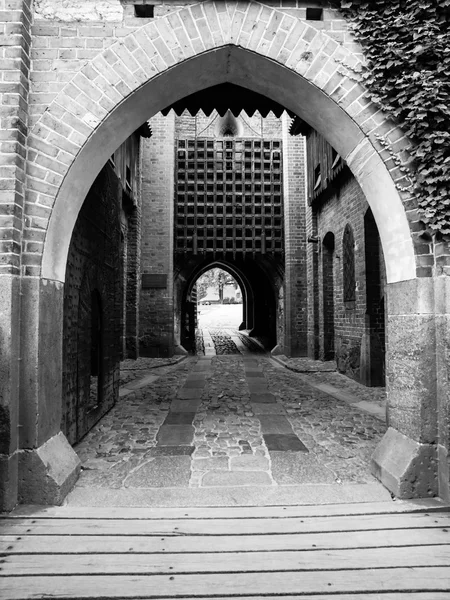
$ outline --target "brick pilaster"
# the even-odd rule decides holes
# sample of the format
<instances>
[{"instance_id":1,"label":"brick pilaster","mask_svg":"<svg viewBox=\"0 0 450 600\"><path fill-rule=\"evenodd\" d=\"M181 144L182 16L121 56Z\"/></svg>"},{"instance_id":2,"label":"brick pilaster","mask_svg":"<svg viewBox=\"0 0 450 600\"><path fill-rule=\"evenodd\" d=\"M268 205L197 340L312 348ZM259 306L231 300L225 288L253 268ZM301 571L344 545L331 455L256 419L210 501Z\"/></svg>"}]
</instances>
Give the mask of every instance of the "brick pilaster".
<instances>
[{"instance_id":1,"label":"brick pilaster","mask_svg":"<svg viewBox=\"0 0 450 600\"><path fill-rule=\"evenodd\" d=\"M24 205L25 162L26 150L29 82L30 24L31 19L30 0L0 0L0 70L1 74L0 87L1 100L0 111L1 134L0 141L0 227L1 231L0 254L0 273L18 274L20 270L21 254L22 220Z\"/></svg>"},{"instance_id":2,"label":"brick pilaster","mask_svg":"<svg viewBox=\"0 0 450 600\"><path fill-rule=\"evenodd\" d=\"M285 330L284 353L289 356L305 356L307 352L307 277L306 244L305 165L305 158L304 139L300 137L293 137L288 134L289 118L285 113L283 117L283 172L285 243Z\"/></svg>"},{"instance_id":3,"label":"brick pilaster","mask_svg":"<svg viewBox=\"0 0 450 600\"><path fill-rule=\"evenodd\" d=\"M173 232L174 188L174 132L175 123L174 112L165 117L157 114L151 121L153 135L149 140L143 140L142 173L142 224L141 269L142 275L167 275L167 284L164 288L142 287L140 298L139 331L140 356L171 356L173 352L174 321L173 280Z\"/></svg>"}]
</instances>

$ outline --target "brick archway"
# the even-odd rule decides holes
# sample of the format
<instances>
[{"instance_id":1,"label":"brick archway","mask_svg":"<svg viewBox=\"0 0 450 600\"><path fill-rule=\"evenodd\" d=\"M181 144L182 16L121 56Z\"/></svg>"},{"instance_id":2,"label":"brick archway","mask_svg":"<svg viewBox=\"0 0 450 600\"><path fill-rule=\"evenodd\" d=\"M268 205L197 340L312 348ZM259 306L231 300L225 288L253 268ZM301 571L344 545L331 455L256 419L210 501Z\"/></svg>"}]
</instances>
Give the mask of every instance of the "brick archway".
<instances>
[{"instance_id":1,"label":"brick archway","mask_svg":"<svg viewBox=\"0 0 450 600\"><path fill-rule=\"evenodd\" d=\"M241 290L243 299L242 312L242 322L239 328L248 330L251 335L257 335L263 338L268 350L272 349L277 343L276 302L276 284L275 280L278 275L274 271L271 276L267 270L267 265L259 264L251 260L241 261L222 259L211 259L196 265L187 267L181 279L178 302L175 313L184 314L183 307L190 296L194 285L199 278L211 269L219 268L230 274L237 282ZM177 338L176 342L183 344L183 340Z\"/></svg>"},{"instance_id":2,"label":"brick archway","mask_svg":"<svg viewBox=\"0 0 450 600\"><path fill-rule=\"evenodd\" d=\"M392 156L409 146L403 134L370 100L358 79L359 57L310 24L255 2L206 2L182 9L149 23L120 40L80 69L47 108L28 136L26 225L39 213L39 224L47 229L44 243L34 243L36 231L32 227L23 231L22 267L25 275L20 282L21 306L21 447L28 450L21 458L22 496L29 502L60 502L75 480L79 464L61 431L62 309L67 254L75 222L88 190L113 151L151 116L189 94L220 83L231 82L267 96L297 114L324 136L346 161L369 202L380 235L387 273L389 359L388 371L390 427L373 460L373 471L396 494L403 497L438 493L438 476L445 495L449 493L442 474L448 470L444 410L449 404L444 390L436 389L436 375L448 367L442 363L445 352L436 353L436 346L448 344L437 317L446 314L450 288L442 277L417 278L412 231L418 230L414 201L397 188L405 179ZM11 428L16 436L19 411L14 409ZM11 481L17 481L17 460L11 467ZM431 358L423 362L424 347Z\"/></svg>"},{"instance_id":3,"label":"brick archway","mask_svg":"<svg viewBox=\"0 0 450 600\"><path fill-rule=\"evenodd\" d=\"M215 268L219 268L227 272L235 279L239 286L243 297L243 322L247 323L246 310L247 304L252 305L254 301L254 295L251 284L244 272L235 266L225 261L217 260L213 260L195 269L190 276L186 284L183 292L183 296L189 296L194 286L200 277L209 271ZM253 314L251 320L251 325L253 325Z\"/></svg>"},{"instance_id":4,"label":"brick archway","mask_svg":"<svg viewBox=\"0 0 450 600\"><path fill-rule=\"evenodd\" d=\"M237 266L222 260L213 260L193 268L190 274L188 275L187 280L181 291L181 307L176 307L183 313L183 306L190 296L194 286L200 277L212 269L217 268L224 270L234 278L238 284L242 294L242 318L241 329L251 329L254 324L254 292L251 283L245 273ZM183 346L183 339L180 341ZM189 334L193 335L192 330Z\"/></svg>"},{"instance_id":5,"label":"brick archway","mask_svg":"<svg viewBox=\"0 0 450 600\"><path fill-rule=\"evenodd\" d=\"M44 245L41 275L48 280L64 281L67 252L72 230L81 205L96 175L112 153L130 134L155 113L186 95L225 81L232 82L268 96L296 113L327 138L346 161L366 195L379 229L384 251L389 282L413 279L416 273L414 251L407 216L394 180L402 175L392 162L390 153L382 149L377 136L384 135L402 150L405 136L368 99L363 86L354 79L360 65L358 57L309 23L299 21L284 13L255 2L239 6L206 2L179 11L151 22L114 44L81 69L54 100L31 132L28 183L33 199L28 203L49 207L47 236ZM37 257L26 255L23 261L35 266Z\"/></svg>"}]
</instances>

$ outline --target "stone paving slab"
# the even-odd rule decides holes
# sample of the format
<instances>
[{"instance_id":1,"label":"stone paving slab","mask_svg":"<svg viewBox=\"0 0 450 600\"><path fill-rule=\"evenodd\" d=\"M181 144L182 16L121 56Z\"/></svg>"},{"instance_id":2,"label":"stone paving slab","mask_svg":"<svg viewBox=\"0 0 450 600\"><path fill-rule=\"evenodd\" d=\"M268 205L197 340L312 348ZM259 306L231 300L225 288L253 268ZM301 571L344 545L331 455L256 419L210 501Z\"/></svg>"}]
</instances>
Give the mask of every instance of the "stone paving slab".
<instances>
[{"instance_id":1,"label":"stone paving slab","mask_svg":"<svg viewBox=\"0 0 450 600\"><path fill-rule=\"evenodd\" d=\"M281 485L297 484L316 483L332 483L337 480L333 472L318 461L316 457L306 453L298 452L287 453L285 452L271 452L272 474L274 480Z\"/></svg>"},{"instance_id":2,"label":"stone paving slab","mask_svg":"<svg viewBox=\"0 0 450 600\"><path fill-rule=\"evenodd\" d=\"M294 452L308 452L308 448L303 443L295 434L278 434L269 433L263 435L264 441L271 455L273 451Z\"/></svg>"},{"instance_id":3,"label":"stone paving slab","mask_svg":"<svg viewBox=\"0 0 450 600\"><path fill-rule=\"evenodd\" d=\"M289 420L283 415L278 415L274 414L266 415L268 414L262 415L262 413L259 417L263 434L293 434L292 426Z\"/></svg>"},{"instance_id":4,"label":"stone paving slab","mask_svg":"<svg viewBox=\"0 0 450 600\"><path fill-rule=\"evenodd\" d=\"M191 460L189 456L158 456L152 458L132 472L126 480L124 486L134 488L165 487L189 487L190 467Z\"/></svg>"},{"instance_id":5,"label":"stone paving slab","mask_svg":"<svg viewBox=\"0 0 450 600\"><path fill-rule=\"evenodd\" d=\"M194 367L192 371L192 374L201 374L208 373L210 370L210 361L208 360L207 362L205 361L197 363Z\"/></svg>"},{"instance_id":6,"label":"stone paving slab","mask_svg":"<svg viewBox=\"0 0 450 600\"><path fill-rule=\"evenodd\" d=\"M276 403L277 401L276 396L273 394L268 392L258 393L252 392L254 393L250 393L250 401L256 403Z\"/></svg>"},{"instance_id":7,"label":"stone paving slab","mask_svg":"<svg viewBox=\"0 0 450 600\"><path fill-rule=\"evenodd\" d=\"M273 414L284 415L286 412L284 408L280 405L275 403L263 403L251 402L252 409L255 415L266 415Z\"/></svg>"},{"instance_id":8,"label":"stone paving slab","mask_svg":"<svg viewBox=\"0 0 450 600\"><path fill-rule=\"evenodd\" d=\"M70 493L65 502L66 506L89 507L209 507L238 506L317 505L382 502L386 504L387 510L391 506L395 506L390 494L379 482L365 484L319 484L251 486L196 488L178 488L174 487L158 488L130 488L113 489L77 487Z\"/></svg>"},{"instance_id":9,"label":"stone paving slab","mask_svg":"<svg viewBox=\"0 0 450 600\"><path fill-rule=\"evenodd\" d=\"M261 374L262 376L261 377L255 376L249 376L247 372L245 373L246 379L246 380L250 388L254 387L255 386L265 386L267 390L267 382L263 374Z\"/></svg>"},{"instance_id":10,"label":"stone paving slab","mask_svg":"<svg viewBox=\"0 0 450 600\"><path fill-rule=\"evenodd\" d=\"M191 412L196 413L198 409L202 402L202 399L176 399L171 402L170 409L173 412Z\"/></svg>"},{"instance_id":11,"label":"stone paving slab","mask_svg":"<svg viewBox=\"0 0 450 600\"><path fill-rule=\"evenodd\" d=\"M192 444L194 433L194 427L190 425L162 425L159 430L157 436L157 443L162 446L169 445L173 446L188 445Z\"/></svg>"},{"instance_id":12,"label":"stone paving slab","mask_svg":"<svg viewBox=\"0 0 450 600\"><path fill-rule=\"evenodd\" d=\"M209 367L209 369L202 372L193 371L188 375L187 382L192 381L200 381L204 382L206 378L207 373L209 373L210 369Z\"/></svg>"},{"instance_id":13,"label":"stone paving slab","mask_svg":"<svg viewBox=\"0 0 450 600\"><path fill-rule=\"evenodd\" d=\"M183 446L156 446L152 448L147 452L146 451L145 457L166 456L191 456L195 450L195 446Z\"/></svg>"},{"instance_id":14,"label":"stone paving slab","mask_svg":"<svg viewBox=\"0 0 450 600\"><path fill-rule=\"evenodd\" d=\"M267 383L261 384L263 383L249 383L248 385L250 393L260 393L260 394L268 392L268 388Z\"/></svg>"},{"instance_id":15,"label":"stone paving slab","mask_svg":"<svg viewBox=\"0 0 450 600\"><path fill-rule=\"evenodd\" d=\"M83 487L104 487L113 489L117 489L123 487L123 483L131 471L136 468L142 459L140 456L132 456L122 460L118 459L116 463L111 463L107 466L103 468L82 470L77 485Z\"/></svg>"},{"instance_id":16,"label":"stone paving slab","mask_svg":"<svg viewBox=\"0 0 450 600\"><path fill-rule=\"evenodd\" d=\"M203 477L201 483L202 487L221 487L244 486L267 486L273 484L271 477L267 472L259 471L233 471L208 471Z\"/></svg>"},{"instance_id":17,"label":"stone paving slab","mask_svg":"<svg viewBox=\"0 0 450 600\"><path fill-rule=\"evenodd\" d=\"M189 377L187 381L186 381L183 389L189 389L187 390L194 389L200 389L204 388L205 384L205 378L203 377L199 379L196 379Z\"/></svg>"},{"instance_id":18,"label":"stone paving slab","mask_svg":"<svg viewBox=\"0 0 450 600\"><path fill-rule=\"evenodd\" d=\"M177 394L178 398L183 399L197 399L201 398L202 392L202 390L197 388L198 389L190 389L185 387L181 389L180 389Z\"/></svg>"},{"instance_id":19,"label":"stone paving slab","mask_svg":"<svg viewBox=\"0 0 450 600\"><path fill-rule=\"evenodd\" d=\"M204 471L229 470L229 461L228 457L217 457L213 458L197 458L193 460L191 466L192 470L197 471Z\"/></svg>"},{"instance_id":20,"label":"stone paving slab","mask_svg":"<svg viewBox=\"0 0 450 600\"><path fill-rule=\"evenodd\" d=\"M262 370L250 369L245 369L245 374L248 380L251 381L255 378L258 379L264 379L264 374Z\"/></svg>"},{"instance_id":21,"label":"stone paving slab","mask_svg":"<svg viewBox=\"0 0 450 600\"><path fill-rule=\"evenodd\" d=\"M186 412L188 411L177 412L173 411L172 407L164 422L164 425L191 425L195 416L196 412Z\"/></svg>"},{"instance_id":22,"label":"stone paving slab","mask_svg":"<svg viewBox=\"0 0 450 600\"><path fill-rule=\"evenodd\" d=\"M249 471L270 471L270 464L268 458L262 456L254 455L243 455L239 456L233 457L230 460L230 471L238 471L242 470Z\"/></svg>"}]
</instances>

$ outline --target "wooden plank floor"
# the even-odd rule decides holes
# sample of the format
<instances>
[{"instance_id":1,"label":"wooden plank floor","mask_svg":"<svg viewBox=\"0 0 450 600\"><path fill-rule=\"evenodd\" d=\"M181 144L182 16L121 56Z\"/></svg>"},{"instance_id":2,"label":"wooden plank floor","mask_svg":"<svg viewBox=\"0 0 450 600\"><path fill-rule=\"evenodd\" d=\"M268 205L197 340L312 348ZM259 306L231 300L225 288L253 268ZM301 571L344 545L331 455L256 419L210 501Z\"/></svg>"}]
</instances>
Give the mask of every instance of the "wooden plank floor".
<instances>
[{"instance_id":1,"label":"wooden plank floor","mask_svg":"<svg viewBox=\"0 0 450 600\"><path fill-rule=\"evenodd\" d=\"M450 513L437 500L426 503L390 503L311 507L291 506L287 507L169 508L50 508L26 507L1 518L0 559L0 598L7 600L46 598L85 599L188 599L201 598L253 600L274 598L328 600L439 600L450 599Z\"/></svg>"}]
</instances>

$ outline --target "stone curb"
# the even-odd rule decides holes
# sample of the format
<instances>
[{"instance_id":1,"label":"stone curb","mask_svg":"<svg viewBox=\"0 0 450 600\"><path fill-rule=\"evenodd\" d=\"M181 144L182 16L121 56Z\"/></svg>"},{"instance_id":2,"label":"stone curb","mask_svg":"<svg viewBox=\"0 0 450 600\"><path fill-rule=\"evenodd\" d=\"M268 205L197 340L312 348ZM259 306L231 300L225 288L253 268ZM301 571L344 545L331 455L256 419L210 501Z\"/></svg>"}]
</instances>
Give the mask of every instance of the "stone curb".
<instances>
[{"instance_id":1,"label":"stone curb","mask_svg":"<svg viewBox=\"0 0 450 600\"><path fill-rule=\"evenodd\" d=\"M187 353L186 355L180 355L175 358L171 359L172 361L173 362L168 362L148 367L140 368L124 368L120 370L127 371L140 371L147 372L147 371L162 367L175 365L181 362L189 356Z\"/></svg>"},{"instance_id":2,"label":"stone curb","mask_svg":"<svg viewBox=\"0 0 450 600\"><path fill-rule=\"evenodd\" d=\"M286 363L276 355L270 354L270 357L284 367L291 371L303 374L312 373L324 373L337 372L337 369L324 369L316 370L310 369L306 370L302 369L289 365Z\"/></svg>"},{"instance_id":3,"label":"stone curb","mask_svg":"<svg viewBox=\"0 0 450 600\"><path fill-rule=\"evenodd\" d=\"M329 384L326 384L326 390L324 385L314 383L304 376L309 373L332 372L336 371L305 371L289 366L280 359L275 356L269 357L275 362L293 372L300 374L305 382L312 387L335 398L336 399L345 402L351 406L382 421L386 421L386 414L385 407L381 407L374 403L365 400L361 400L355 396L347 393Z\"/></svg>"},{"instance_id":4,"label":"stone curb","mask_svg":"<svg viewBox=\"0 0 450 600\"><path fill-rule=\"evenodd\" d=\"M174 361L157 365L144 369L136 369L138 370L142 370L142 376L131 381L119 387L119 398L122 398L132 392L156 380L159 376L151 376L150 371L154 369L169 366L176 366L188 357L188 355L181 355L174 360ZM126 370L132 370L131 368Z\"/></svg>"}]
</instances>

